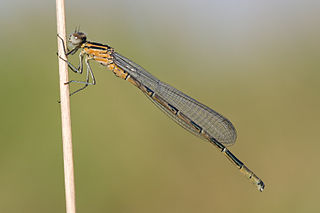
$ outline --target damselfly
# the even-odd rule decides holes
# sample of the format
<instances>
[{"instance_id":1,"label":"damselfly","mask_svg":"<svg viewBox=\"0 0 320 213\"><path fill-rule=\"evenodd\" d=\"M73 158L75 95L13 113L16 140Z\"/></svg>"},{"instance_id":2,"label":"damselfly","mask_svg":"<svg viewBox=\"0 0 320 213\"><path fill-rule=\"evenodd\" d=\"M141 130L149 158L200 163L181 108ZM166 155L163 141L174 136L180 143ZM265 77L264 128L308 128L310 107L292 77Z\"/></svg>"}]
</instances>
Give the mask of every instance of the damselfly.
<instances>
[{"instance_id":1,"label":"damselfly","mask_svg":"<svg viewBox=\"0 0 320 213\"><path fill-rule=\"evenodd\" d=\"M265 185L261 179L259 178L225 147L234 144L237 136L235 128L229 120L215 111L171 86L161 81L142 68L142 67L116 52L108 45L88 41L85 34L76 30L68 39L69 43L73 45L73 49L67 52L64 46L66 56L75 54L80 49L79 59L81 60L77 68L67 60L60 58L66 62L72 71L82 74L83 70L83 60L87 66L86 81L70 81L65 84L74 82L83 84L85 85L71 94L71 95L76 93L90 85L94 85L96 82L88 60L94 60L107 67L118 77L131 83L137 87L160 109L178 124L193 134L203 139L207 140L221 151L256 187L259 191L263 191ZM63 44L63 39L58 35Z\"/></svg>"}]
</instances>

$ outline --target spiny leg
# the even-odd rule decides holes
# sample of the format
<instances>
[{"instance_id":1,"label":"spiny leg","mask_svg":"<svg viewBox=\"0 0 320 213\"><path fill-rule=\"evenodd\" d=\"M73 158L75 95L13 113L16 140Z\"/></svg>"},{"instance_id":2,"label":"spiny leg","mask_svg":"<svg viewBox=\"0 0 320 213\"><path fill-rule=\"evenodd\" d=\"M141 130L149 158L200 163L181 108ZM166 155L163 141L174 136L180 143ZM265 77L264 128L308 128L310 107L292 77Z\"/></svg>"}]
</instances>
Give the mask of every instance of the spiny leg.
<instances>
[{"instance_id":1,"label":"spiny leg","mask_svg":"<svg viewBox=\"0 0 320 213\"><path fill-rule=\"evenodd\" d=\"M79 91L83 90L89 85L95 85L96 83L95 78L90 65L89 62L90 59L86 58L85 62L87 66L86 79L85 83L84 81L78 81L72 80L64 84L77 83L85 84L84 86L77 90L71 93L70 96L74 95L74 94L79 92ZM92 81L93 82L89 82L90 78L91 75ZM90 72L90 77L89 75Z\"/></svg>"},{"instance_id":2,"label":"spiny leg","mask_svg":"<svg viewBox=\"0 0 320 213\"><path fill-rule=\"evenodd\" d=\"M79 55L79 64L78 68L77 68L67 60L65 59L60 56L58 56L59 58L67 63L69 68L74 72L80 74L82 74L83 70L83 56L84 58L82 51Z\"/></svg>"},{"instance_id":3,"label":"spiny leg","mask_svg":"<svg viewBox=\"0 0 320 213\"><path fill-rule=\"evenodd\" d=\"M77 68L67 60L62 57L57 53L57 54L59 58L67 63L69 68L73 71L73 72L82 74L83 69L83 55L81 52L79 55L80 63L78 67L79 68ZM79 48L78 46L69 51L66 49L64 41L62 37L58 34L57 35L61 42L62 43L64 52L67 57L70 53L72 55L76 53Z\"/></svg>"},{"instance_id":4,"label":"spiny leg","mask_svg":"<svg viewBox=\"0 0 320 213\"><path fill-rule=\"evenodd\" d=\"M69 51L65 46L65 44L63 39L58 33L57 35L59 39L60 39L63 46L63 49L66 56L68 56L70 54L72 55L76 53L79 48L78 46L74 47L73 49Z\"/></svg>"}]
</instances>

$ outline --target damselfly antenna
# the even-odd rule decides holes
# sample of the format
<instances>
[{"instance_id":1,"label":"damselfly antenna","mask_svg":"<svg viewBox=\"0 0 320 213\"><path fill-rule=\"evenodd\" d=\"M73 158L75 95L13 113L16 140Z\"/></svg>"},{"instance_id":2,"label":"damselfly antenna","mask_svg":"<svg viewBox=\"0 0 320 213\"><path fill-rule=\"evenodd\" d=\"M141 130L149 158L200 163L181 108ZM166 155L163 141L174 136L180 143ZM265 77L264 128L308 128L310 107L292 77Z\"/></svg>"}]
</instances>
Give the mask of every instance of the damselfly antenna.
<instances>
[{"instance_id":1,"label":"damselfly antenna","mask_svg":"<svg viewBox=\"0 0 320 213\"><path fill-rule=\"evenodd\" d=\"M80 25L78 25L75 29L74 33L80 32Z\"/></svg>"}]
</instances>

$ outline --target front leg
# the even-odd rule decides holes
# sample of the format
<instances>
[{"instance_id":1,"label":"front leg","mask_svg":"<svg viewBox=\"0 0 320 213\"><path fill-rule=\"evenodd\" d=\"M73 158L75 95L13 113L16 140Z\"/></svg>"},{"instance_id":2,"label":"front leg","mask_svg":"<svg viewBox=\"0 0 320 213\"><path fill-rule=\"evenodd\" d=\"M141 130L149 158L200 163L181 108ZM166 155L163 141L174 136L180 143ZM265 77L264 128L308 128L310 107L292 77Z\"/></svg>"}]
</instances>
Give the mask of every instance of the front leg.
<instances>
[{"instance_id":1,"label":"front leg","mask_svg":"<svg viewBox=\"0 0 320 213\"><path fill-rule=\"evenodd\" d=\"M83 70L83 61L84 53L81 51L79 55L79 63L80 61L78 68L72 64L70 62L59 55L57 54L59 58L67 63L69 68L74 72L77 73L82 74ZM66 49L64 41L62 37L58 34L57 35L58 37L62 43L63 49L66 56L75 54L80 47L78 46L77 46L71 50Z\"/></svg>"},{"instance_id":2,"label":"front leg","mask_svg":"<svg viewBox=\"0 0 320 213\"><path fill-rule=\"evenodd\" d=\"M59 55L58 56L61 60L65 61L68 65L68 66L73 72L81 74L83 73L83 63L84 53L82 52L80 52L79 57L79 63L78 68L77 68L67 60L63 58Z\"/></svg>"},{"instance_id":3,"label":"front leg","mask_svg":"<svg viewBox=\"0 0 320 213\"><path fill-rule=\"evenodd\" d=\"M58 33L57 36L60 40L62 43L64 52L67 57L70 53L72 55L76 53L79 48L78 46L74 47L73 49L69 51L68 48L65 47L65 44L63 39Z\"/></svg>"}]
</instances>

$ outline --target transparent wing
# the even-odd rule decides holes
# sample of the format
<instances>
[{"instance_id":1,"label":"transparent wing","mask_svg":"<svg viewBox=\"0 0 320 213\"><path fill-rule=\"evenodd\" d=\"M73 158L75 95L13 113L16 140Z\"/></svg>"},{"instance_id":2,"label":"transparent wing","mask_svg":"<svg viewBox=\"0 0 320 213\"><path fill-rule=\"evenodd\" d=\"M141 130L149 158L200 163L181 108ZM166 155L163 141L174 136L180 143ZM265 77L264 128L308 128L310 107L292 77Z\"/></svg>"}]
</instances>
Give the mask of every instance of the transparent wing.
<instances>
[{"instance_id":1,"label":"transparent wing","mask_svg":"<svg viewBox=\"0 0 320 213\"><path fill-rule=\"evenodd\" d=\"M169 104L187 116L204 130L212 137L221 143L227 146L234 144L237 136L235 128L229 120L212 109L204 105L180 91L169 85L161 81L149 73L140 66L123 56L115 52L112 55L115 64L127 72L139 82L150 89ZM201 134L177 116L149 96L147 96L152 102L176 122L194 135L201 137Z\"/></svg>"}]
</instances>

